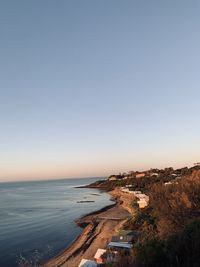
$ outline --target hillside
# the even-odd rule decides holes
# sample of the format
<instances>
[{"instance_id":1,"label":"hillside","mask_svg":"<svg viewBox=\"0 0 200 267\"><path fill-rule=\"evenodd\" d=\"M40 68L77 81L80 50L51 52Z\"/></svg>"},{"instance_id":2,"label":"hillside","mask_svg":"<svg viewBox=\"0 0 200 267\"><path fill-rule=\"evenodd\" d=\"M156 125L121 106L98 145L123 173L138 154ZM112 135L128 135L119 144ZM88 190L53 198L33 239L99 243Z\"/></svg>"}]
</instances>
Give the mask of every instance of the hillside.
<instances>
[{"instance_id":1,"label":"hillside","mask_svg":"<svg viewBox=\"0 0 200 267\"><path fill-rule=\"evenodd\" d=\"M128 267L130 266L141 267L146 266L151 267L183 266L185 267L200 266L199 252L200 250L200 171L198 166L194 168L179 170L179 175L176 170L171 171L167 170L159 172L156 176L150 175L147 171L144 177L138 178L134 177L102 183L103 187L107 184L111 187L120 183L124 186L128 184L132 186L132 189L143 189L150 198L149 204L145 209L137 209L136 214L128 219L124 227L125 229L141 231L141 238L134 245L133 249L126 254L121 253L120 259L117 264L107 266L124 266ZM182 176L180 174L182 170Z\"/></svg>"}]
</instances>

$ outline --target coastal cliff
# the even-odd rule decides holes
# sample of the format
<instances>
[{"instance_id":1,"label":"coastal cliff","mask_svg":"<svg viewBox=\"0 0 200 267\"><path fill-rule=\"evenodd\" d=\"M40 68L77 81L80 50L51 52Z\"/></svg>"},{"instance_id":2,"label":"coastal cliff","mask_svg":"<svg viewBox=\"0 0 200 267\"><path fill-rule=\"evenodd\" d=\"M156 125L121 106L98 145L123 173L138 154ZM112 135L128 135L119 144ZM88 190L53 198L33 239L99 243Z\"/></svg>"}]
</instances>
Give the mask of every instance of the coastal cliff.
<instances>
[{"instance_id":1,"label":"coastal cliff","mask_svg":"<svg viewBox=\"0 0 200 267\"><path fill-rule=\"evenodd\" d=\"M103 209L83 217L76 221L77 225L83 228L82 234L77 238L73 244L59 255L45 264L44 267L77 267L83 258L93 260L96 252L99 248L105 249L113 236L116 236L119 230L123 230L136 231L140 237L135 243L128 253L118 251L118 261L113 263L105 264L105 267L117 267L115 266L130 267L136 266L138 267L149 266L160 267L161 262L164 267L172 266L173 267L182 266L186 267L197 266L200 262L198 257L200 233L200 167L190 168L184 168L176 170L169 168L163 170L153 170L139 173L138 177L134 176L130 177L118 175L116 179L114 178L96 182L86 187L93 188L107 189L115 203ZM148 205L142 206L138 205L136 195L149 198ZM188 261L191 265L186 265Z\"/></svg>"}]
</instances>

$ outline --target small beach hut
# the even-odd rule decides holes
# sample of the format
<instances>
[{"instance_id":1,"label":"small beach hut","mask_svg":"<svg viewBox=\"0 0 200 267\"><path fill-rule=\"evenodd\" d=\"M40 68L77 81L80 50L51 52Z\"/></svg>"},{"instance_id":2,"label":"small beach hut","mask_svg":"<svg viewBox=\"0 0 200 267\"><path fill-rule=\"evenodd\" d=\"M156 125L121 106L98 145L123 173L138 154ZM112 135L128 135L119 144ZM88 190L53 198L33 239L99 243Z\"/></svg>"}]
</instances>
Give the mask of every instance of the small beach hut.
<instances>
[{"instance_id":1,"label":"small beach hut","mask_svg":"<svg viewBox=\"0 0 200 267\"><path fill-rule=\"evenodd\" d=\"M105 258L103 256L106 252L106 250L104 249L98 249L94 257L98 265L103 265L105 262Z\"/></svg>"},{"instance_id":2,"label":"small beach hut","mask_svg":"<svg viewBox=\"0 0 200 267\"><path fill-rule=\"evenodd\" d=\"M148 206L148 201L145 199L141 199L137 201L137 202L139 206L139 208L143 209L144 208L147 206Z\"/></svg>"},{"instance_id":3,"label":"small beach hut","mask_svg":"<svg viewBox=\"0 0 200 267\"><path fill-rule=\"evenodd\" d=\"M108 245L109 248L122 249L129 249L133 247L133 242L135 241L136 237L136 233L134 233L131 231L122 231L121 234L117 235L112 237L111 241ZM138 233L137 234L138 236Z\"/></svg>"}]
</instances>

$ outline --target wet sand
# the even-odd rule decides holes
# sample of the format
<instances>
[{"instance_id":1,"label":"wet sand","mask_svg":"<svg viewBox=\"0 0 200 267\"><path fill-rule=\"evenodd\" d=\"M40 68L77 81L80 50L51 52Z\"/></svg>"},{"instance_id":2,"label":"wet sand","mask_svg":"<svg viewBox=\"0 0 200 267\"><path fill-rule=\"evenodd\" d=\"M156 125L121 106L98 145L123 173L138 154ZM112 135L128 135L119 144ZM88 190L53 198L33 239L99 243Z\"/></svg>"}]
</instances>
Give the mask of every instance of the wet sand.
<instances>
[{"instance_id":1,"label":"wet sand","mask_svg":"<svg viewBox=\"0 0 200 267\"><path fill-rule=\"evenodd\" d=\"M115 199L115 204L114 204L99 211L92 213L81 218L76 221L78 225L84 228L80 236L75 240L71 246L57 256L50 260L42 266L47 267L78 267L79 264L82 258L90 259L93 260L96 252L98 248L105 248L110 241L113 235L117 234L129 215L134 212L130 205L133 199L133 195L125 193L118 189L116 189L110 192L111 196Z\"/></svg>"}]
</instances>

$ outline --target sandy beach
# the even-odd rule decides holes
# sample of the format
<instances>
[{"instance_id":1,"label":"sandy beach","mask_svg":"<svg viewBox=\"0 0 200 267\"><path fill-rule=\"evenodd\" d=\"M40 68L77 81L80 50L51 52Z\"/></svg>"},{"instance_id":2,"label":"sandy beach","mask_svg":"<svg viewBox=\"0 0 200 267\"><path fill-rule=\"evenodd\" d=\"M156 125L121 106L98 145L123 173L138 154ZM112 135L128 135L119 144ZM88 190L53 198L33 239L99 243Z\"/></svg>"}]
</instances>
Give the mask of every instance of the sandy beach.
<instances>
[{"instance_id":1,"label":"sandy beach","mask_svg":"<svg viewBox=\"0 0 200 267\"><path fill-rule=\"evenodd\" d=\"M127 193L123 193L120 189L116 189L108 193L115 199L115 204L111 205L111 206L101 210L85 216L77 220L76 222L79 226L83 227L83 231L79 237L75 240L73 244L57 256L47 262L42 266L47 267L77 267L79 264L82 258L93 259L96 252L98 248L105 248L112 237L114 235L119 231L126 219L130 214L134 212L130 205L133 199L133 195Z\"/></svg>"}]
</instances>

